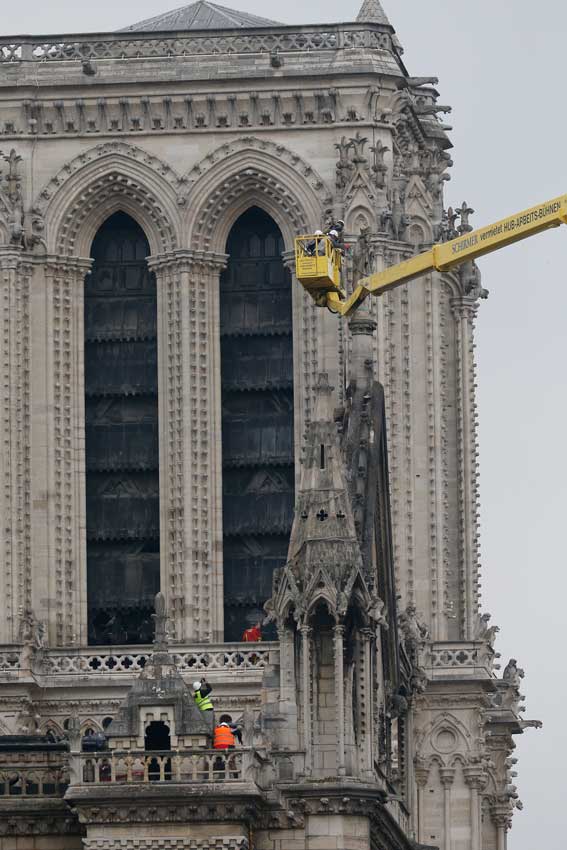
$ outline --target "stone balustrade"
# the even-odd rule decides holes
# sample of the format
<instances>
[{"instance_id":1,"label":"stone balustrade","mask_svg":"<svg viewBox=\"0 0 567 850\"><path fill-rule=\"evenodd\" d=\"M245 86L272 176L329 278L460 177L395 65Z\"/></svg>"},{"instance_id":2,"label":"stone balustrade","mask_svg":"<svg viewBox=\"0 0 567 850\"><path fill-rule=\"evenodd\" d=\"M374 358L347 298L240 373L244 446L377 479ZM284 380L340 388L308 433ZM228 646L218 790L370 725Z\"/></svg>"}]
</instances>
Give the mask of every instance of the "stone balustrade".
<instances>
[{"instance_id":1,"label":"stone balustrade","mask_svg":"<svg viewBox=\"0 0 567 850\"><path fill-rule=\"evenodd\" d=\"M181 784L195 784L243 781L254 767L255 751L251 749L241 749L228 751L196 749L192 750L147 752L130 750L72 754L72 777L71 784L86 785L123 784L158 782L169 782Z\"/></svg>"},{"instance_id":2,"label":"stone balustrade","mask_svg":"<svg viewBox=\"0 0 567 850\"><path fill-rule=\"evenodd\" d=\"M33 673L54 676L96 676L136 674L142 671L153 651L152 646L144 646L85 648L75 649L49 649L37 651L32 662ZM227 671L262 671L269 662L270 653L279 648L278 642L264 642L260 644L240 643L204 644L197 646L180 645L171 647L170 652L182 674L191 675L196 672ZM0 679L3 675L19 671L22 667L21 659L22 647L0 649Z\"/></svg>"},{"instance_id":3,"label":"stone balustrade","mask_svg":"<svg viewBox=\"0 0 567 850\"><path fill-rule=\"evenodd\" d=\"M21 647L0 647L0 676L3 671L18 671L20 668L20 655Z\"/></svg>"},{"instance_id":4,"label":"stone balustrade","mask_svg":"<svg viewBox=\"0 0 567 850\"><path fill-rule=\"evenodd\" d=\"M68 785L69 780L67 772L62 768L48 768L40 766L31 766L25 767L14 765L4 764L0 769L0 799L8 797L62 797Z\"/></svg>"},{"instance_id":5,"label":"stone balustrade","mask_svg":"<svg viewBox=\"0 0 567 850\"><path fill-rule=\"evenodd\" d=\"M200 55L221 55L283 52L287 54L297 52L303 54L314 51L365 48L392 49L391 35L386 27L368 23L336 24L321 25L316 28L296 26L292 27L276 26L259 30L248 29L244 32L225 31L183 32L160 35L141 32L43 36L4 37L0 39L0 63L44 63L81 61L185 57Z\"/></svg>"},{"instance_id":6,"label":"stone balustrade","mask_svg":"<svg viewBox=\"0 0 567 850\"><path fill-rule=\"evenodd\" d=\"M420 652L420 664L426 671L429 679L470 677L471 678L494 678L493 666L494 652L490 646L484 641L454 641L450 642L434 642L423 647Z\"/></svg>"}]
</instances>

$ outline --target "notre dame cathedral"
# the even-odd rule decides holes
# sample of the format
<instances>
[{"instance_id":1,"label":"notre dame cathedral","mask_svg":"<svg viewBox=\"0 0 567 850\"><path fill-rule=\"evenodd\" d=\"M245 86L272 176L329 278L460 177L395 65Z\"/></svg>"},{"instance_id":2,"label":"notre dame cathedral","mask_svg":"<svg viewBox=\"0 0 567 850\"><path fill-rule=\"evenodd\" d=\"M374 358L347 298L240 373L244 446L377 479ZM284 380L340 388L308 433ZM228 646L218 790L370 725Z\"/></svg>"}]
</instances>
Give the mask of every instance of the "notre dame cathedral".
<instances>
[{"instance_id":1,"label":"notre dame cathedral","mask_svg":"<svg viewBox=\"0 0 567 850\"><path fill-rule=\"evenodd\" d=\"M397 36L378 0L365 0L354 23L289 26L202 1L113 33L0 38L0 371L0 850L474 850L505 850L514 809L521 806L514 781L513 736L539 722L522 719L521 667L497 662L496 627L480 609L474 329L479 300L485 297L475 265L426 276L366 304L347 322L314 305L294 277L294 237L344 219L346 284L472 229L468 203L452 209L443 200L452 149L433 77L410 77ZM204 678L211 685L215 719L238 725L243 741L232 750L212 749L212 717L193 700L193 683ZM242 633L261 623L262 642L244 642Z\"/></svg>"}]
</instances>

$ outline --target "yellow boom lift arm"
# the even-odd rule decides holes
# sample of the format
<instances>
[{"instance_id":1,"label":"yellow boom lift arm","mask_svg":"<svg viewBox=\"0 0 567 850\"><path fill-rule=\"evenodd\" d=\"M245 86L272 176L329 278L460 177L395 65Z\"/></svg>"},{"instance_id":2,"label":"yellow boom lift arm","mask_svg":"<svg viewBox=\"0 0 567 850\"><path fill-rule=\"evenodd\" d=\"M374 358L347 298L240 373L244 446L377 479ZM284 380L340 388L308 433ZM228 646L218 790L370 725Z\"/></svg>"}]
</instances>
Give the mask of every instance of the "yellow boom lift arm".
<instances>
[{"instance_id":1,"label":"yellow boom lift arm","mask_svg":"<svg viewBox=\"0 0 567 850\"><path fill-rule=\"evenodd\" d=\"M312 235L300 236L295 239L296 275L298 279L317 304L343 316L351 315L369 294L379 295L433 270L445 271L548 229L567 222L567 194L528 209L480 229L474 230L445 243L436 244L429 250L359 281L351 295L347 298L340 282L341 254L332 245L329 237Z\"/></svg>"}]
</instances>

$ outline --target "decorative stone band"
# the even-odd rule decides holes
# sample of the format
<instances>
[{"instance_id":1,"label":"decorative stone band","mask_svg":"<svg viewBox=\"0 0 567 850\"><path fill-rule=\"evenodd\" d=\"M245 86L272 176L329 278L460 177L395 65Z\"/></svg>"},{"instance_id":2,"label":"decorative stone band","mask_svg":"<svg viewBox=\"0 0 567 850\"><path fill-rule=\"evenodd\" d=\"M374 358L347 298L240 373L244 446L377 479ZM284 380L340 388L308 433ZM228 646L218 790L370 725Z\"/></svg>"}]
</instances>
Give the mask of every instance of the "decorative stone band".
<instances>
[{"instance_id":1,"label":"decorative stone band","mask_svg":"<svg viewBox=\"0 0 567 850\"><path fill-rule=\"evenodd\" d=\"M278 27L237 34L207 32L191 34L179 34L157 37L150 33L108 34L96 38L92 35L37 37L12 38L8 37L0 39L0 63L27 62L82 62L110 59L137 59L169 57L190 57L196 55L215 55L267 53L275 51L289 52L334 51L355 48L393 50L391 35L386 28L371 24L344 24L340 25L322 25L313 30L308 27Z\"/></svg>"},{"instance_id":2,"label":"decorative stone band","mask_svg":"<svg viewBox=\"0 0 567 850\"><path fill-rule=\"evenodd\" d=\"M156 837L124 839L126 838L102 838L84 839L83 843L86 850L159 850L199 850L249 850L249 844L246 838L234 836L211 836L206 838L170 837L154 836Z\"/></svg>"},{"instance_id":3,"label":"decorative stone band","mask_svg":"<svg viewBox=\"0 0 567 850\"><path fill-rule=\"evenodd\" d=\"M157 273L163 269L168 269L173 270L177 273L184 272L190 272L196 269L204 269L219 272L225 268L228 260L228 255L208 251L185 249L181 249L167 253L159 254L148 259L148 265L151 270Z\"/></svg>"},{"instance_id":4,"label":"decorative stone band","mask_svg":"<svg viewBox=\"0 0 567 850\"><path fill-rule=\"evenodd\" d=\"M63 650L47 650L40 655L42 672L47 675L63 675L76 676L79 672L82 676L121 675L141 672L152 654L152 647L134 647L96 650L92 648L80 649L72 652ZM180 672L188 675L198 671L230 670L239 671L261 671L268 665L270 653L279 648L278 642L256 644L252 650L250 643L238 644L213 644L196 648L177 646L170 649ZM0 651L0 673L20 670L20 647L4 648Z\"/></svg>"}]
</instances>

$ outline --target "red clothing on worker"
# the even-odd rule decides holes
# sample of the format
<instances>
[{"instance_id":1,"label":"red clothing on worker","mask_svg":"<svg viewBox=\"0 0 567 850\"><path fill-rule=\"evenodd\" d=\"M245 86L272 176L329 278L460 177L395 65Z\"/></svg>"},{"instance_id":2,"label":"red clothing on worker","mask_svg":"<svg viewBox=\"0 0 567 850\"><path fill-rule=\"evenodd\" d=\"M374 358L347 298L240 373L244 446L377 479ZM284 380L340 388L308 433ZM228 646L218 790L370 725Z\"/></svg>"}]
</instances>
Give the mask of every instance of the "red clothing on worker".
<instances>
[{"instance_id":1,"label":"red clothing on worker","mask_svg":"<svg viewBox=\"0 0 567 850\"><path fill-rule=\"evenodd\" d=\"M243 634L242 639L243 642L258 642L262 640L261 629L257 626L253 626L253 627L246 629Z\"/></svg>"},{"instance_id":2,"label":"red clothing on worker","mask_svg":"<svg viewBox=\"0 0 567 850\"><path fill-rule=\"evenodd\" d=\"M213 735L213 748L218 749L227 749L235 746L235 737L229 726L225 725L220 725L215 727Z\"/></svg>"}]
</instances>

